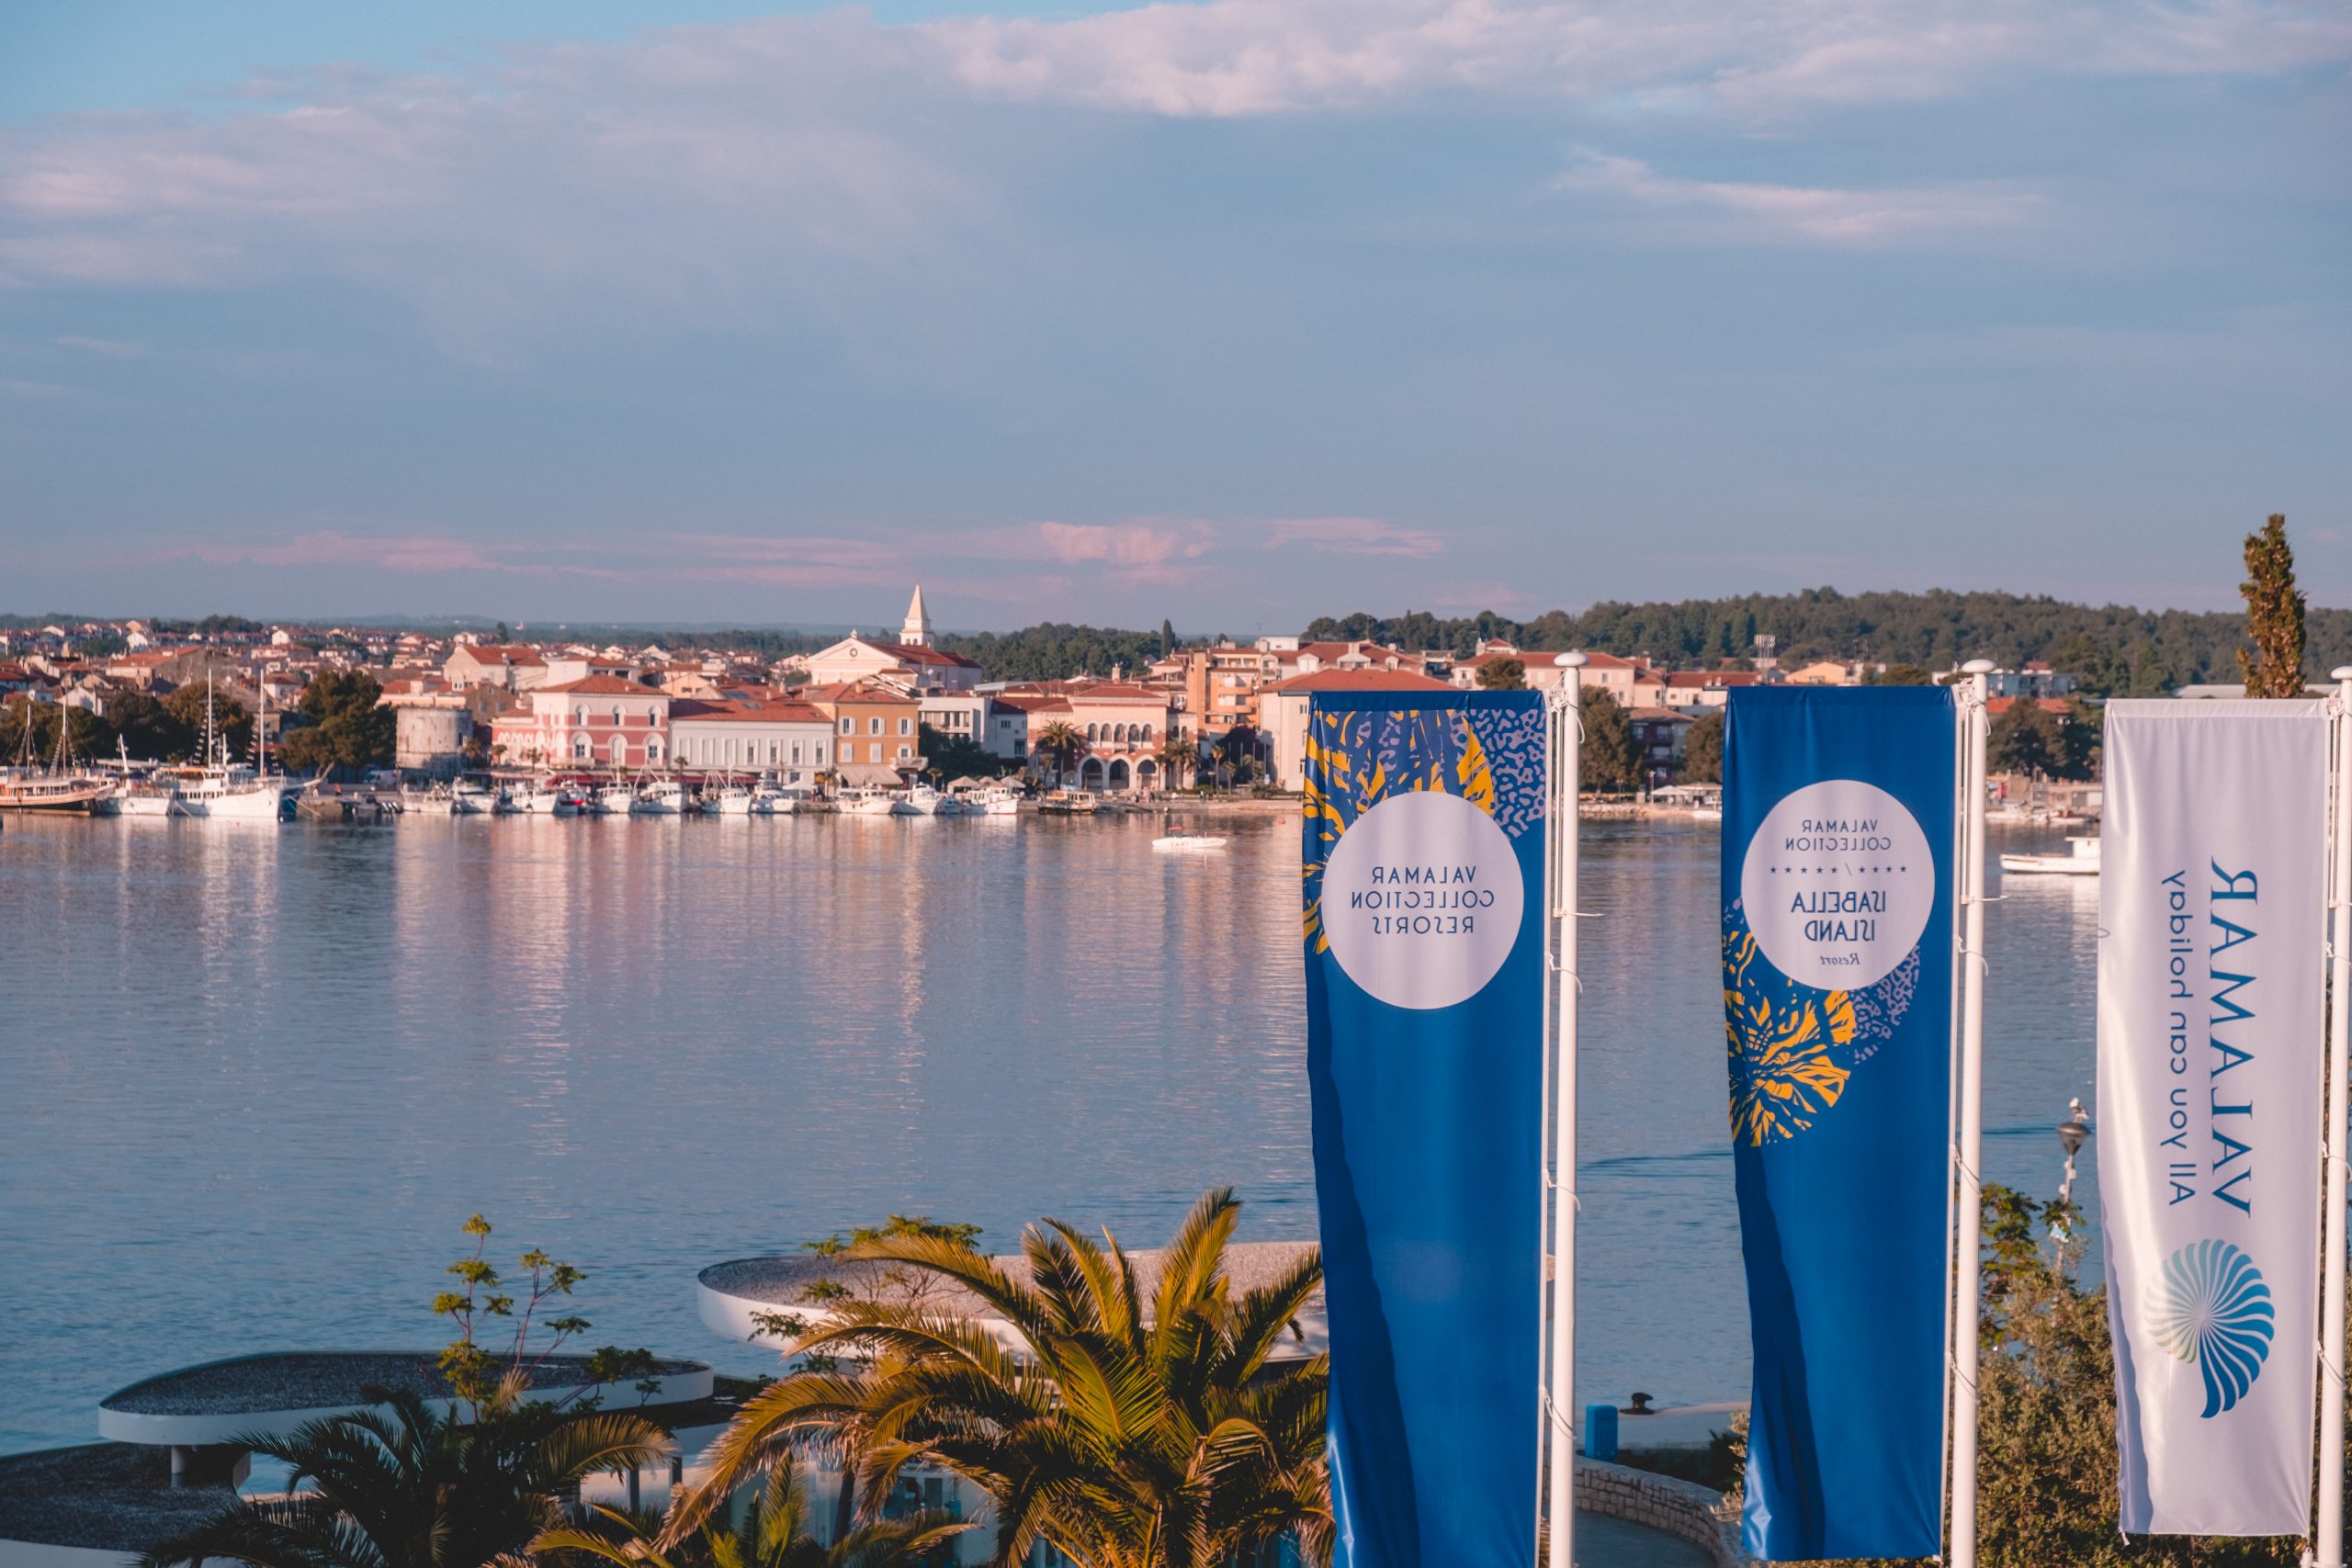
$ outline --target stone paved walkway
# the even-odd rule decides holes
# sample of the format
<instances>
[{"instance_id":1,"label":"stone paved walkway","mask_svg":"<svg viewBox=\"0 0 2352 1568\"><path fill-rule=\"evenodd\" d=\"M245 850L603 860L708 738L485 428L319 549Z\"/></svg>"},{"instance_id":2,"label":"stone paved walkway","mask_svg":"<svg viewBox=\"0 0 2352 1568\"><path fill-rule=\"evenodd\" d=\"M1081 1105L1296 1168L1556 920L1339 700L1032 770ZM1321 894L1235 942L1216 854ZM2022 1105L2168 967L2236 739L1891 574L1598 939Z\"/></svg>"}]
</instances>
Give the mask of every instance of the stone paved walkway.
<instances>
[{"instance_id":1,"label":"stone paved walkway","mask_svg":"<svg viewBox=\"0 0 2352 1568\"><path fill-rule=\"evenodd\" d=\"M1625 1521L1579 1512L1577 1521L1576 1554L1577 1568L1712 1568L1712 1559L1706 1551L1692 1544Z\"/></svg>"}]
</instances>

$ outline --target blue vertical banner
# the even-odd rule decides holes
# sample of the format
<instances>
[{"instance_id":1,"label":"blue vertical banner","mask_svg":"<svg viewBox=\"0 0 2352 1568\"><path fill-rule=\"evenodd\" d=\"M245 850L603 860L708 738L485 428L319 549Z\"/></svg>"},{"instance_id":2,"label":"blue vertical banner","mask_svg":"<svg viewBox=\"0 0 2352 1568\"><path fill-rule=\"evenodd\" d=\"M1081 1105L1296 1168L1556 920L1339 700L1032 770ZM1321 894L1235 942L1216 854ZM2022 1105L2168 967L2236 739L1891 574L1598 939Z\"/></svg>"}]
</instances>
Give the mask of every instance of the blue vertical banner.
<instances>
[{"instance_id":1,"label":"blue vertical banner","mask_svg":"<svg viewBox=\"0 0 2352 1568\"><path fill-rule=\"evenodd\" d=\"M1538 1468L1545 787L1545 716L1541 694L1427 691L1316 694L1306 719L1303 857L1309 1080L1331 1357L1329 1454L1340 1568L1525 1568L1533 1562Z\"/></svg>"},{"instance_id":2,"label":"blue vertical banner","mask_svg":"<svg viewBox=\"0 0 2352 1568\"><path fill-rule=\"evenodd\" d=\"M1722 948L1732 1133L1753 1343L1753 1389L1743 1527L1747 1551L1766 1561L1938 1556L1940 1549L1953 963L1951 958L1958 715L1951 692L1937 687L1745 689L1731 694L1725 733Z\"/></svg>"}]
</instances>

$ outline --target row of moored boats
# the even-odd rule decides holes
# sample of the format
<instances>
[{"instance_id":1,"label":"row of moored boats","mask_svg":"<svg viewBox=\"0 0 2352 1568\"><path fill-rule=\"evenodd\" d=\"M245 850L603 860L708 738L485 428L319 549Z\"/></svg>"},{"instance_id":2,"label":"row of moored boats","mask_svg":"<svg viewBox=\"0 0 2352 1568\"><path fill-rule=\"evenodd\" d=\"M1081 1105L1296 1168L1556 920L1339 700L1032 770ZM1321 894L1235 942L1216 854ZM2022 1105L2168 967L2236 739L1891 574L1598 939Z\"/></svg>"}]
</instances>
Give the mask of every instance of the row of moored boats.
<instances>
[{"instance_id":1,"label":"row of moored boats","mask_svg":"<svg viewBox=\"0 0 2352 1568\"><path fill-rule=\"evenodd\" d=\"M1008 787L941 791L925 783L899 789L847 789L828 795L804 785L782 785L766 781L728 782L698 787L677 778L661 777L596 784L582 782L527 780L496 784L469 779L401 793L394 803L404 811L446 812L452 815L640 816L773 816L830 812L865 816L1012 816L1021 809L1021 794Z\"/></svg>"}]
</instances>

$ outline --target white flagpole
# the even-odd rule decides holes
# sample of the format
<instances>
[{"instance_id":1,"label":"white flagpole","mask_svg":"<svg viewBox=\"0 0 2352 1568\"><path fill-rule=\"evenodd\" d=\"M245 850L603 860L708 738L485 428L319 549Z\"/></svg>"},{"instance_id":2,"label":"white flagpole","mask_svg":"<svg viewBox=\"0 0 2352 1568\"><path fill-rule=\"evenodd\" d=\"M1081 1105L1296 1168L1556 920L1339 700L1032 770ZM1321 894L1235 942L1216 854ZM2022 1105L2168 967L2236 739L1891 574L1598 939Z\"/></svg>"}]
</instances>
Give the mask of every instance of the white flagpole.
<instances>
[{"instance_id":1,"label":"white flagpole","mask_svg":"<svg viewBox=\"0 0 2352 1568\"><path fill-rule=\"evenodd\" d=\"M2352 1090L2352 665L2331 672L2338 683L2333 810L2331 916L2331 999L2329 1021L2322 1347L2318 1522L2312 1543L2318 1568L2344 1568L2343 1491L2345 1479L2346 1169L2347 1092Z\"/></svg>"},{"instance_id":2,"label":"white flagpole","mask_svg":"<svg viewBox=\"0 0 2352 1568\"><path fill-rule=\"evenodd\" d=\"M1556 932L1546 982L1557 1042L1552 1111L1556 1132L1552 1201L1550 1368L1546 1406L1550 1416L1548 1568L1573 1568L1575 1427L1574 1382L1575 1264L1578 979L1577 884L1580 777L1580 682L1586 655L1574 651L1557 656L1562 685L1551 706L1553 808L1550 838L1553 866L1546 927Z\"/></svg>"},{"instance_id":3,"label":"white flagpole","mask_svg":"<svg viewBox=\"0 0 2352 1568\"><path fill-rule=\"evenodd\" d=\"M1952 1327L1953 1378L1950 1568L1976 1568L1978 1409L1977 1405L1981 1217L1984 859L1984 804L1988 729L1986 704L1991 660L1975 660L1961 667L1970 679L1962 698L1966 723L1965 825L1961 852L1963 923L1959 1131L1952 1156L1957 1174Z\"/></svg>"}]
</instances>

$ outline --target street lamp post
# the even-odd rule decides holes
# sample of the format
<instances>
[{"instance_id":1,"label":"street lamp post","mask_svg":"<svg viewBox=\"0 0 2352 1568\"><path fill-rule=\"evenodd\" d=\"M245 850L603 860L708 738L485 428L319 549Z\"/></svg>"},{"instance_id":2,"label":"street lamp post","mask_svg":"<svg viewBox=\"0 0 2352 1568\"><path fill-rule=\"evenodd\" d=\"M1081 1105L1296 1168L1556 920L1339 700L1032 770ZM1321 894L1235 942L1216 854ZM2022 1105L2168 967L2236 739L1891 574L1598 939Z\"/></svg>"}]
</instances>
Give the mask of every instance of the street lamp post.
<instances>
[{"instance_id":1,"label":"street lamp post","mask_svg":"<svg viewBox=\"0 0 2352 1568\"><path fill-rule=\"evenodd\" d=\"M2055 1130L2064 1149L2065 1160L2059 1198L2062 1204L2070 1203L2073 1188L2077 1173L2075 1157L2093 1132L2087 1113L2079 1098L2070 1098L2070 1113L2067 1120L2059 1123Z\"/></svg>"}]
</instances>

